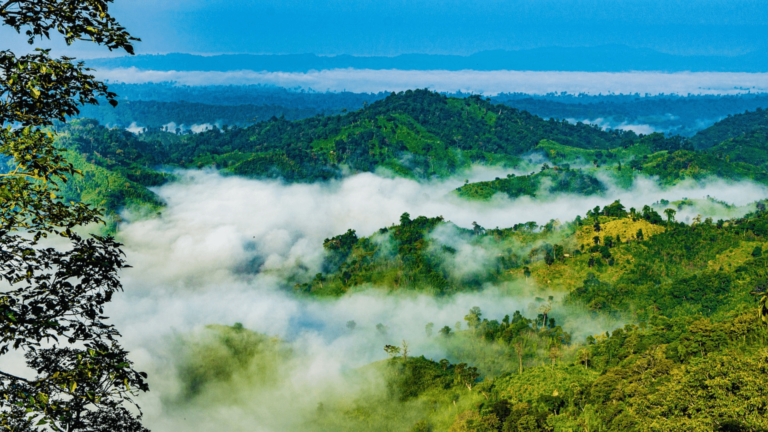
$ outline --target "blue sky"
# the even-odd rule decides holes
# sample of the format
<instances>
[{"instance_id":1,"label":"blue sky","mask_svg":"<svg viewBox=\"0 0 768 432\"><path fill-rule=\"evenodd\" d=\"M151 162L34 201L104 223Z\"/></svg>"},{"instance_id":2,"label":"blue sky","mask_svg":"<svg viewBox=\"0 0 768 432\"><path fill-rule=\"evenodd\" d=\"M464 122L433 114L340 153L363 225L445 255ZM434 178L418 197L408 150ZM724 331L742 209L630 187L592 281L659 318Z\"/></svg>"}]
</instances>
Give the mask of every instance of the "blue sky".
<instances>
[{"instance_id":1,"label":"blue sky","mask_svg":"<svg viewBox=\"0 0 768 432\"><path fill-rule=\"evenodd\" d=\"M112 9L125 25L144 41L138 46L138 53L188 52L193 53L297 53L373 55L394 55L406 53L466 54L491 49L521 49L545 46L585 46L620 44L682 54L735 54L768 47L768 0L484 0L480 1L434 0L156 0L118 0ZM1 29L0 36L5 48L20 49L24 42L6 29ZM103 50L95 52L84 46L70 48L69 53L85 57L104 54Z\"/></svg>"}]
</instances>

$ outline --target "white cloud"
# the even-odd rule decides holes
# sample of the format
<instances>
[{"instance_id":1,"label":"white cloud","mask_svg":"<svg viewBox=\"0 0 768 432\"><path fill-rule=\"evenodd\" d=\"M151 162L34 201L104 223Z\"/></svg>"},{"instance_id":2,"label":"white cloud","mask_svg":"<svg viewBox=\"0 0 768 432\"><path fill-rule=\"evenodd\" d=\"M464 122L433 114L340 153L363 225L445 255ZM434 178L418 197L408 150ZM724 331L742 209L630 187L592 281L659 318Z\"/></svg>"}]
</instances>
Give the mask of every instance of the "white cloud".
<instances>
[{"instance_id":1,"label":"white cloud","mask_svg":"<svg viewBox=\"0 0 768 432\"><path fill-rule=\"evenodd\" d=\"M214 126L210 124L206 123L204 124L196 124L192 125L189 129L194 133L199 133L211 130L215 127Z\"/></svg>"},{"instance_id":2,"label":"white cloud","mask_svg":"<svg viewBox=\"0 0 768 432\"><path fill-rule=\"evenodd\" d=\"M145 132L147 128L138 126L136 122L132 122L126 129L128 131L135 134L141 134Z\"/></svg>"},{"instance_id":3,"label":"white cloud","mask_svg":"<svg viewBox=\"0 0 768 432\"><path fill-rule=\"evenodd\" d=\"M293 88L297 87L319 91L340 91L365 92L398 91L419 88L427 88L437 91L453 92L458 91L492 95L504 92L522 92L532 94L542 94L565 91L571 93L604 94L612 93L623 94L734 94L768 91L768 73L685 72L681 73L646 72L545 72L523 71L447 71L439 70L423 71L399 70L335 69L303 73L250 71L210 72L155 71L132 68L97 70L98 78L116 82L132 83L155 82L173 82L189 86L262 84Z\"/></svg>"},{"instance_id":4,"label":"white cloud","mask_svg":"<svg viewBox=\"0 0 768 432\"><path fill-rule=\"evenodd\" d=\"M581 119L567 118L566 120L571 123L575 124L579 122L598 126L604 129L616 129L630 131L640 134L646 135L661 131L652 125L644 124L636 124L625 122L617 122L610 119L601 118L591 119Z\"/></svg>"}]
</instances>

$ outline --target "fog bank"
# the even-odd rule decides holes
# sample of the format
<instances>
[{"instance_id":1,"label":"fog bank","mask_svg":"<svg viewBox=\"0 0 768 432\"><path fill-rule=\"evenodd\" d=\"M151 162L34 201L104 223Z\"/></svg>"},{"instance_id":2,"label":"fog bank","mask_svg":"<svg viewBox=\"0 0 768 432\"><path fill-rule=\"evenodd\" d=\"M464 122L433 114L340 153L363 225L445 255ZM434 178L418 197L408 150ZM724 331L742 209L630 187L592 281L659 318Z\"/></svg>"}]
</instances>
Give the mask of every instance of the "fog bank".
<instances>
[{"instance_id":1,"label":"fog bank","mask_svg":"<svg viewBox=\"0 0 768 432\"><path fill-rule=\"evenodd\" d=\"M657 72L589 72L477 71L472 70L454 71L435 70L425 71L400 70L337 69L301 73L283 72L263 72L247 70L226 72L140 70L136 68L100 69L94 73L101 79L116 83L174 82L180 85L196 86L207 85L242 85L257 84L335 92L346 91L362 93L369 92L403 91L416 88L425 88L440 92L464 92L491 96L506 92L518 92L532 94L545 94L555 92L567 92L573 94L664 94L693 95L758 93L768 91L768 73L688 72L673 73Z\"/></svg>"}]
</instances>

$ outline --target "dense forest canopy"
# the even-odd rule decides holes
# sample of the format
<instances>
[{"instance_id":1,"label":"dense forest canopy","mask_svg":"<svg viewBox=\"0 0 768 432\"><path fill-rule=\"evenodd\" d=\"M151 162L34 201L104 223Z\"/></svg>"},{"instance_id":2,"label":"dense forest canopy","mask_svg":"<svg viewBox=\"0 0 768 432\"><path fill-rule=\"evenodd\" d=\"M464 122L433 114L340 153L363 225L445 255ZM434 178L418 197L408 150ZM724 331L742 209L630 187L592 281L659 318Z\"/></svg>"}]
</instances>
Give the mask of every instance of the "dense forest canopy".
<instances>
[{"instance_id":1,"label":"dense forest canopy","mask_svg":"<svg viewBox=\"0 0 768 432\"><path fill-rule=\"evenodd\" d=\"M94 118L104 125L128 127L134 124L140 127L156 128L171 123L188 129L195 125L210 124L247 126L252 123L283 115L290 120L353 111L386 97L388 93L319 92L264 86L183 86L170 83L116 84L112 86L124 102L115 109L103 105L84 107L79 118ZM749 94L733 96L619 95L553 94L537 95L510 93L491 96L492 101L532 113L546 119L552 118L595 123L607 128L620 128L662 132L668 135L692 136L699 131L728 116L768 107L768 97L762 94ZM458 92L446 96L460 98L474 96Z\"/></svg>"},{"instance_id":2,"label":"dense forest canopy","mask_svg":"<svg viewBox=\"0 0 768 432\"><path fill-rule=\"evenodd\" d=\"M84 119L59 127L60 145L81 154L80 163L91 176L90 189L111 190L112 199L90 200L114 211L122 206L143 205L158 206L157 198L145 188L161 185L173 177L163 169L216 167L227 173L258 178L279 178L289 182L309 182L341 178L345 173L372 172L383 169L400 176L423 180L459 175L475 163L510 169L506 178L461 187L458 195L470 199L489 199L498 192L513 197L550 193L602 194L611 185L627 188L639 177L655 177L660 185L672 185L688 179L703 181L711 177L735 180L747 179L765 183L764 110L732 116L689 138L659 134L639 135L629 131L606 131L594 126L543 118L478 97L453 98L424 90L392 94L357 111L294 120L281 116L243 126L213 125L201 134L178 130L171 133L155 126L138 135L119 128L106 128L97 121ZM133 101L121 105L123 110L154 110L154 103ZM67 187L68 198L92 195L87 186ZM714 139L723 136L723 141L700 152L693 149ZM530 158L543 156L553 169L544 169ZM121 179L107 180L95 167L102 167ZM240 113L244 106L222 106ZM167 103L183 108L181 102Z\"/></svg>"}]
</instances>

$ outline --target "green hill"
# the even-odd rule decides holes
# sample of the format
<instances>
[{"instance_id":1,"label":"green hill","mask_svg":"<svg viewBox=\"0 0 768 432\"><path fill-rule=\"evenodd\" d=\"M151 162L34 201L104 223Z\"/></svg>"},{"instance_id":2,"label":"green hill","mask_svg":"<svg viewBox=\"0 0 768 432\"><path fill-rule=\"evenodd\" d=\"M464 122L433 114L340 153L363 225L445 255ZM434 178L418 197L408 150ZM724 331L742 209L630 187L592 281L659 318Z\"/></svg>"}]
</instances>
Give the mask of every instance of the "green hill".
<instances>
[{"instance_id":1,"label":"green hill","mask_svg":"<svg viewBox=\"0 0 768 432\"><path fill-rule=\"evenodd\" d=\"M691 143L698 149L706 149L717 145L727 140L751 133L755 131L768 128L768 110L758 108L754 111L748 111L742 114L733 115L726 118L706 129L699 132L691 139Z\"/></svg>"},{"instance_id":2,"label":"green hill","mask_svg":"<svg viewBox=\"0 0 768 432\"><path fill-rule=\"evenodd\" d=\"M309 182L339 178L347 173L366 172L387 169L397 175L417 179L444 178L458 174L475 164L522 167L522 157L539 153L557 168L530 175L501 179L462 186L457 192L462 198L487 199L500 192L510 197L551 193L599 194L606 189L595 177L604 172L620 186L629 188L637 175L657 176L662 185L671 185L685 179L701 180L714 176L734 180L748 179L764 183L768 180L763 168L768 158L763 148L765 111L761 110L731 117L702 132L698 139L726 136L734 130L749 129L749 133L731 138L702 152L694 151L689 141L680 137L667 137L658 133L642 136L629 132L607 132L593 126L541 119L524 111L492 103L479 97L451 98L424 89L393 94L360 110L342 115L313 117L297 121L276 118L244 128L216 129L198 134L176 134L154 130L137 136L123 130L101 127L95 120L77 120L61 127L60 145L80 153L86 162L108 170L144 187L159 186L172 177L157 170L161 167L201 168L216 167L230 174L259 178L279 178L289 182Z\"/></svg>"},{"instance_id":3,"label":"green hill","mask_svg":"<svg viewBox=\"0 0 768 432\"><path fill-rule=\"evenodd\" d=\"M643 173L659 177L664 184L673 184L685 179L702 180L714 176L721 178L735 180L753 180L764 184L768 183L768 174L764 169L749 163L737 161L730 161L717 154L686 151L680 151L671 153L664 152L655 154L643 159L642 168Z\"/></svg>"},{"instance_id":4,"label":"green hill","mask_svg":"<svg viewBox=\"0 0 768 432\"><path fill-rule=\"evenodd\" d=\"M750 164L760 167L765 168L768 163L768 127L764 128L759 128L734 138L730 138L706 150L708 152L717 155L722 158L727 158L728 161L738 162Z\"/></svg>"},{"instance_id":5,"label":"green hill","mask_svg":"<svg viewBox=\"0 0 768 432\"><path fill-rule=\"evenodd\" d=\"M613 184L620 187L630 188L638 176L655 177L661 186L671 186L685 180L704 181L716 178L736 181L747 180L768 184L768 174L763 165L768 157L760 147L752 148L729 141L706 152L683 150L648 153L648 146L638 145L610 152L575 149L544 140L538 148L553 156L552 159L586 163L586 158L594 158L591 166L573 170L568 163L552 167L544 163L540 172L519 176L510 175L490 181L483 181L465 184L454 191L458 196L471 200L488 200L499 192L511 198L562 193L585 195L599 195L607 190L607 186L597 178L601 173ZM736 153L743 152L743 156L729 157L728 148ZM747 160L762 165L755 166ZM754 158L749 157L750 152L755 154Z\"/></svg>"},{"instance_id":6,"label":"green hill","mask_svg":"<svg viewBox=\"0 0 768 432\"><path fill-rule=\"evenodd\" d=\"M607 132L593 126L543 119L522 111L502 105L495 105L478 97L458 99L423 90L393 94L361 110L343 115L316 117L295 121L277 118L248 127L176 136L156 131L144 137L133 137L122 131L107 132L94 130L77 132L73 129L92 127L88 121L75 122L70 128L81 135L76 144L80 151L102 158L105 166L133 171L158 165L188 167L219 166L234 174L270 178L281 177L289 181L311 181L340 177L343 165L353 172L368 172L385 167L400 175L416 178L444 177L460 171L475 163L514 165L520 156L533 150L544 139L553 140L562 145L584 150L615 149L640 140L635 134L619 132Z\"/></svg>"},{"instance_id":7,"label":"green hill","mask_svg":"<svg viewBox=\"0 0 768 432\"><path fill-rule=\"evenodd\" d=\"M511 198L522 196L536 196L540 194L571 193L585 195L601 194L607 188L595 177L578 169L551 167L545 165L540 172L524 176L515 176L510 174L506 178L468 184L456 189L458 196L468 199L479 200L486 200L501 192Z\"/></svg>"}]
</instances>

